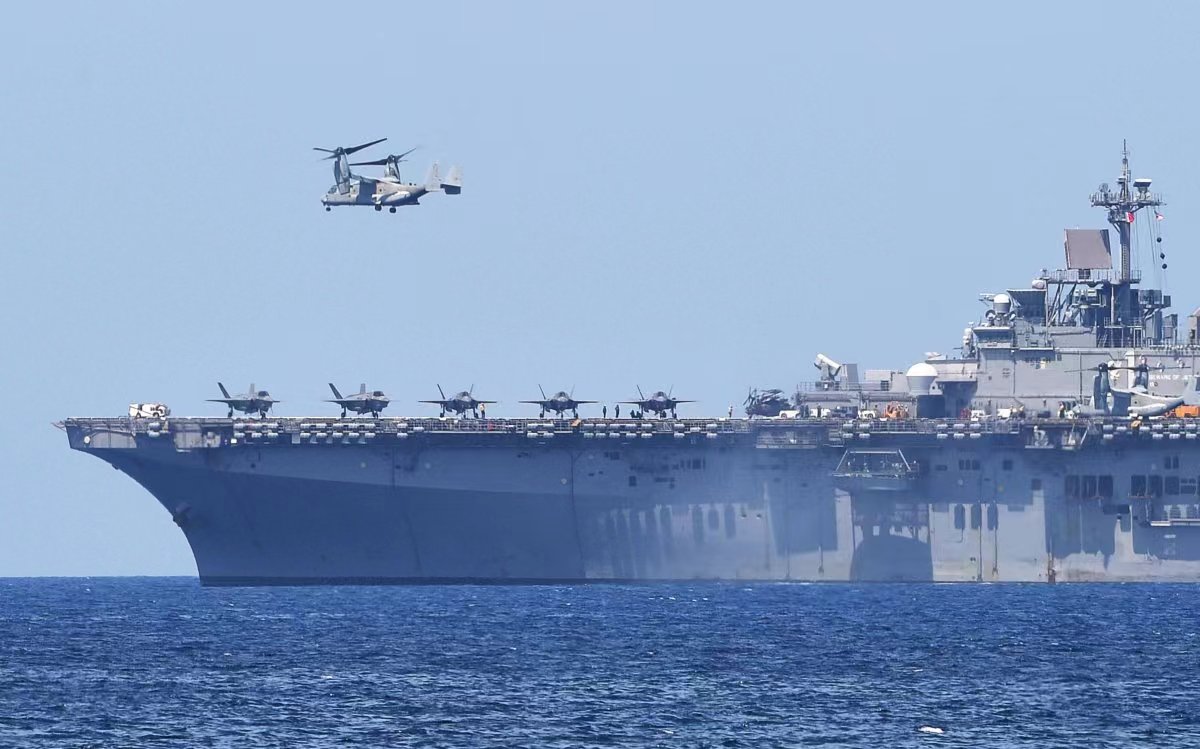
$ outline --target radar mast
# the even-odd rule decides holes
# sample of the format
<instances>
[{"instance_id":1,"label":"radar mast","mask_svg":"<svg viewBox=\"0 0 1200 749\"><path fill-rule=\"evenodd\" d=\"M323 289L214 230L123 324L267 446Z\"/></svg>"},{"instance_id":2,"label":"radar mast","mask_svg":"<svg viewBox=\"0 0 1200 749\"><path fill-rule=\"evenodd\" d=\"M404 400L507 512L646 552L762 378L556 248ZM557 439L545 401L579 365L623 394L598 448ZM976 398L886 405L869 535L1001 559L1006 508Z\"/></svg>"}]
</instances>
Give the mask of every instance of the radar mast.
<instances>
[{"instance_id":1,"label":"radar mast","mask_svg":"<svg viewBox=\"0 0 1200 749\"><path fill-rule=\"evenodd\" d=\"M1163 205L1160 194L1148 192L1152 181L1148 178L1131 179L1127 143L1123 139L1122 157L1122 168L1116 191L1111 190L1107 184L1102 184L1097 192L1091 195L1091 206L1108 208L1108 221L1118 232L1120 244L1120 253L1118 283L1129 284L1133 277L1131 265L1131 241L1132 227L1137 211L1145 207L1155 207Z\"/></svg>"}]
</instances>

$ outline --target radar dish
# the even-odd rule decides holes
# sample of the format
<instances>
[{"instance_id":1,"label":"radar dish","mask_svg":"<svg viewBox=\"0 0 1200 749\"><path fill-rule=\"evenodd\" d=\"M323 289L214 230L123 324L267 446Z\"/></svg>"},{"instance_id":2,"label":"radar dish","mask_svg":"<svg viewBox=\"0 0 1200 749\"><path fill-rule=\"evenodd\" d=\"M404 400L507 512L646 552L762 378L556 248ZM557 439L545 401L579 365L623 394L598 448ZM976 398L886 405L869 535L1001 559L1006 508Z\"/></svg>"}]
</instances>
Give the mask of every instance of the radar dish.
<instances>
[{"instance_id":1,"label":"radar dish","mask_svg":"<svg viewBox=\"0 0 1200 749\"><path fill-rule=\"evenodd\" d=\"M1067 269L1078 270L1112 269L1112 259L1108 229L1066 229L1065 234L1065 245Z\"/></svg>"}]
</instances>

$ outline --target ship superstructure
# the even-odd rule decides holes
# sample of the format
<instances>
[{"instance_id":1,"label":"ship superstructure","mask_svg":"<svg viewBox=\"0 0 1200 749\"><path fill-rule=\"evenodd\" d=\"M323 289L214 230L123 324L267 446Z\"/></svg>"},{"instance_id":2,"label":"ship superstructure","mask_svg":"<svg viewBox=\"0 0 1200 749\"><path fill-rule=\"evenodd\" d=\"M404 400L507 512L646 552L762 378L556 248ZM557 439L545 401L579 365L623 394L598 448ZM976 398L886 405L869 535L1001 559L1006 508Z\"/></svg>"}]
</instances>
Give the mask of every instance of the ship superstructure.
<instances>
[{"instance_id":1,"label":"ship superstructure","mask_svg":"<svg viewBox=\"0 0 1200 749\"><path fill-rule=\"evenodd\" d=\"M140 408L131 418L65 420L71 447L104 459L146 487L172 515L191 545L205 584L487 582L685 579L1035 581L1200 579L1200 419L1185 418L1179 407L1200 404L1195 385L1197 314L1189 316L1183 334L1163 292L1142 287L1130 253L1134 221L1160 216L1149 181L1132 178L1126 153L1115 190L1103 185L1091 198L1117 231L1119 252L1115 269L1107 230L1068 230L1065 270L1039 273L1028 286L986 293L981 319L965 331L957 356L930 355L905 370L859 370L820 355L820 381L803 387L775 418L660 419L158 418Z\"/></svg>"}]
</instances>

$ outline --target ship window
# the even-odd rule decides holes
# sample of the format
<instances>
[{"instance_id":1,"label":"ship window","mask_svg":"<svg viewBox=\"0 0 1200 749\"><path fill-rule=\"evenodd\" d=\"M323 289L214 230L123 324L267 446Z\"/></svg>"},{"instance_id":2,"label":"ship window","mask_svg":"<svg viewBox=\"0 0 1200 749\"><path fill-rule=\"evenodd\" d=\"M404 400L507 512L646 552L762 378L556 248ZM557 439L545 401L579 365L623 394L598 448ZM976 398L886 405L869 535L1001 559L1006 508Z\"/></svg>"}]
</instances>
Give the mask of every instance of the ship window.
<instances>
[{"instance_id":1,"label":"ship window","mask_svg":"<svg viewBox=\"0 0 1200 749\"><path fill-rule=\"evenodd\" d=\"M943 472L948 470L948 466L944 464L939 464L935 465L935 471L939 471Z\"/></svg>"},{"instance_id":2,"label":"ship window","mask_svg":"<svg viewBox=\"0 0 1200 749\"><path fill-rule=\"evenodd\" d=\"M1179 460L1178 456L1167 456L1164 461L1164 467L1168 469L1179 469Z\"/></svg>"},{"instance_id":3,"label":"ship window","mask_svg":"<svg viewBox=\"0 0 1200 749\"><path fill-rule=\"evenodd\" d=\"M628 485L631 487L637 487L637 475L630 475L628 478Z\"/></svg>"},{"instance_id":4,"label":"ship window","mask_svg":"<svg viewBox=\"0 0 1200 749\"><path fill-rule=\"evenodd\" d=\"M1146 476L1142 475L1132 475L1130 481L1130 495L1133 497L1147 497L1146 484Z\"/></svg>"},{"instance_id":5,"label":"ship window","mask_svg":"<svg viewBox=\"0 0 1200 749\"><path fill-rule=\"evenodd\" d=\"M955 506L954 511L954 527L958 530L963 530L965 526L965 509L963 505L960 504Z\"/></svg>"},{"instance_id":6,"label":"ship window","mask_svg":"<svg viewBox=\"0 0 1200 749\"><path fill-rule=\"evenodd\" d=\"M1180 481L1180 495L1193 496L1197 494L1197 483L1195 479L1189 478L1182 478Z\"/></svg>"},{"instance_id":7,"label":"ship window","mask_svg":"<svg viewBox=\"0 0 1200 749\"><path fill-rule=\"evenodd\" d=\"M971 530L979 530L981 523L982 510L980 504L975 504L971 506Z\"/></svg>"},{"instance_id":8,"label":"ship window","mask_svg":"<svg viewBox=\"0 0 1200 749\"><path fill-rule=\"evenodd\" d=\"M1114 495L1114 481L1112 475L1102 475L1098 477L1098 492L1100 497L1106 499L1111 499Z\"/></svg>"},{"instance_id":9,"label":"ship window","mask_svg":"<svg viewBox=\"0 0 1200 749\"><path fill-rule=\"evenodd\" d=\"M1007 471L1011 471L1013 468L1013 463L1012 459L1004 459L1002 462L1002 470Z\"/></svg>"},{"instance_id":10,"label":"ship window","mask_svg":"<svg viewBox=\"0 0 1200 749\"><path fill-rule=\"evenodd\" d=\"M1038 491L1042 489L1042 480L1039 478L1033 478L1031 481L1031 490Z\"/></svg>"},{"instance_id":11,"label":"ship window","mask_svg":"<svg viewBox=\"0 0 1200 749\"><path fill-rule=\"evenodd\" d=\"M1065 483L1064 492L1066 497L1071 498L1078 498L1080 490L1079 487L1079 476L1075 475L1067 475L1065 478Z\"/></svg>"},{"instance_id":12,"label":"ship window","mask_svg":"<svg viewBox=\"0 0 1200 749\"><path fill-rule=\"evenodd\" d=\"M987 512L987 530L995 530L998 525L998 507L994 504L989 504Z\"/></svg>"},{"instance_id":13,"label":"ship window","mask_svg":"<svg viewBox=\"0 0 1200 749\"><path fill-rule=\"evenodd\" d=\"M1097 480L1095 476L1089 476L1082 476L1081 492L1080 497L1086 499L1097 497Z\"/></svg>"},{"instance_id":14,"label":"ship window","mask_svg":"<svg viewBox=\"0 0 1200 749\"><path fill-rule=\"evenodd\" d=\"M1165 493L1169 496L1180 496L1180 480L1178 476L1174 475L1165 477Z\"/></svg>"},{"instance_id":15,"label":"ship window","mask_svg":"<svg viewBox=\"0 0 1200 749\"><path fill-rule=\"evenodd\" d=\"M736 533L734 509L732 505L727 505L724 511L725 537L732 539Z\"/></svg>"},{"instance_id":16,"label":"ship window","mask_svg":"<svg viewBox=\"0 0 1200 749\"><path fill-rule=\"evenodd\" d=\"M976 459L970 460L970 469L974 471L980 471L980 461Z\"/></svg>"},{"instance_id":17,"label":"ship window","mask_svg":"<svg viewBox=\"0 0 1200 749\"><path fill-rule=\"evenodd\" d=\"M1148 478L1148 483L1149 495L1152 497L1161 497L1163 494L1163 477L1160 475L1150 475Z\"/></svg>"}]
</instances>

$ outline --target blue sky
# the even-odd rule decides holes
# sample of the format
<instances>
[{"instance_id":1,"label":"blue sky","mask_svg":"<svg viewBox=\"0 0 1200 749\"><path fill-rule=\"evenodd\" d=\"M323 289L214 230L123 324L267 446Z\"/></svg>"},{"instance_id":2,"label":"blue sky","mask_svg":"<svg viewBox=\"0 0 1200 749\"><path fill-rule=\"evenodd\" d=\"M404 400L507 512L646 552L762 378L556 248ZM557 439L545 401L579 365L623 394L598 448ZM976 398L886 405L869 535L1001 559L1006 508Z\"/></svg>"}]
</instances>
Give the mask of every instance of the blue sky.
<instances>
[{"instance_id":1,"label":"blue sky","mask_svg":"<svg viewBox=\"0 0 1200 749\"><path fill-rule=\"evenodd\" d=\"M157 502L125 476L68 448L51 421L65 416L121 414L130 401L165 401L179 414L217 414L215 383L269 386L285 415L327 412L325 382L368 383L395 396L397 413L434 413L415 403L443 386L501 400L491 415L521 415L538 384L608 401L629 397L638 383L698 399L685 414L721 413L752 385L785 387L813 379L816 352L865 366L904 368L930 350L950 351L979 310L978 293L1026 283L1039 269L1060 264L1063 227L1103 225L1086 195L1116 175L1121 138L1130 138L1135 172L1152 176L1169 201L1162 226L1170 264L1167 286L1184 316L1200 301L1195 244L1200 167L1194 95L1199 8L1183 4L1141 10L1113 3L731 4L603 3L329 5L197 4L20 4L6 10L7 41L0 48L0 121L6 173L0 184L0 342L6 417L0 420L0 574L195 574L186 542ZM466 190L393 215L319 207L332 175L313 149L385 137L374 158L419 144L408 174L420 178L432 159L463 164Z\"/></svg>"}]
</instances>

